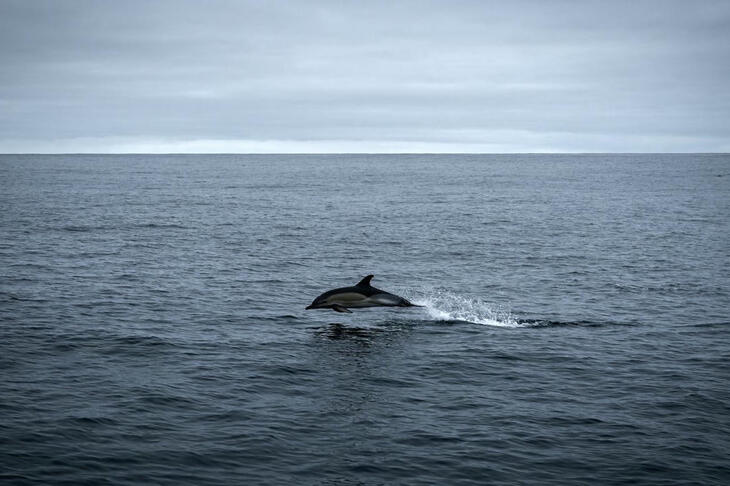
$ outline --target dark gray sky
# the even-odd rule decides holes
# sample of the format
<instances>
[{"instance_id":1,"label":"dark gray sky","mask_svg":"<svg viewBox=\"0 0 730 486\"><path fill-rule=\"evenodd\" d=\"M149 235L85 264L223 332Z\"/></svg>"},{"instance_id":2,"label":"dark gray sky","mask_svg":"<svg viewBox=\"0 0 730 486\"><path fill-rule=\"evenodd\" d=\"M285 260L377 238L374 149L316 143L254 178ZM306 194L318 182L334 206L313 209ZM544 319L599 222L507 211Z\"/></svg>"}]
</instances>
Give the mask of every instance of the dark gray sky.
<instances>
[{"instance_id":1,"label":"dark gray sky","mask_svg":"<svg viewBox=\"0 0 730 486\"><path fill-rule=\"evenodd\" d=\"M384 1L112 1L0 0L0 152L726 152L730 151L730 1L534 1Z\"/></svg>"}]
</instances>

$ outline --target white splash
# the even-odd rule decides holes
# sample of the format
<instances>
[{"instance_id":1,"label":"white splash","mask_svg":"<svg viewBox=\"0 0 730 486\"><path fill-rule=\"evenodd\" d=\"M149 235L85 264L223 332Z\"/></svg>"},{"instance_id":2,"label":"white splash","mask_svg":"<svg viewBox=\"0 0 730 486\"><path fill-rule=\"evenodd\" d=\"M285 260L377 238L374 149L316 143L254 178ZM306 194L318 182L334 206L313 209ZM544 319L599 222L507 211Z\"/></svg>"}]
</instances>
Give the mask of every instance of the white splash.
<instances>
[{"instance_id":1,"label":"white splash","mask_svg":"<svg viewBox=\"0 0 730 486\"><path fill-rule=\"evenodd\" d=\"M442 321L463 321L478 324L503 327L522 327L523 325L508 311L479 300L458 295L445 291L431 290L411 299L414 304L421 305L431 318Z\"/></svg>"}]
</instances>

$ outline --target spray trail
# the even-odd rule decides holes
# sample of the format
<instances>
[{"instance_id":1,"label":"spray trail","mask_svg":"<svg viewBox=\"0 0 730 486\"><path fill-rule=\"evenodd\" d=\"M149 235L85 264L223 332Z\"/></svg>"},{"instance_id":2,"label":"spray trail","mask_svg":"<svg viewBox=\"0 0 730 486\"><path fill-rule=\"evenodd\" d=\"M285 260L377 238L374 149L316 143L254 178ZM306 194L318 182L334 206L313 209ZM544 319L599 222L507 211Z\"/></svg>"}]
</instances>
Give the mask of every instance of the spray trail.
<instances>
[{"instance_id":1,"label":"spray trail","mask_svg":"<svg viewBox=\"0 0 730 486\"><path fill-rule=\"evenodd\" d=\"M448 321L462 321L485 325L504 327L522 327L523 325L508 312L485 302L444 291L435 290L423 293L412 299L413 303L423 306L425 311L435 320Z\"/></svg>"}]
</instances>

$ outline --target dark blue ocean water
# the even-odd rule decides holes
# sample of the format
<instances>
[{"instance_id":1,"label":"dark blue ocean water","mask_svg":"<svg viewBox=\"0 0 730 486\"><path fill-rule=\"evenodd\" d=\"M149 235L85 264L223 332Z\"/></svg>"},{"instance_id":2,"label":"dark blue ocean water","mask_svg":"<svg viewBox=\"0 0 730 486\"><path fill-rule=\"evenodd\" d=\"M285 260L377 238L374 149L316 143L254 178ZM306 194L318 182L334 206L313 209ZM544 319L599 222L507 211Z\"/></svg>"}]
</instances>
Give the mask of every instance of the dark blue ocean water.
<instances>
[{"instance_id":1,"label":"dark blue ocean water","mask_svg":"<svg viewBox=\"0 0 730 486\"><path fill-rule=\"evenodd\" d=\"M729 484L730 474L730 155L236 156L232 155L0 156L0 481L4 484L487 484ZM351 285L372 272L374 285L426 305L422 308L355 310L353 314L303 310L316 295L330 288Z\"/></svg>"}]
</instances>

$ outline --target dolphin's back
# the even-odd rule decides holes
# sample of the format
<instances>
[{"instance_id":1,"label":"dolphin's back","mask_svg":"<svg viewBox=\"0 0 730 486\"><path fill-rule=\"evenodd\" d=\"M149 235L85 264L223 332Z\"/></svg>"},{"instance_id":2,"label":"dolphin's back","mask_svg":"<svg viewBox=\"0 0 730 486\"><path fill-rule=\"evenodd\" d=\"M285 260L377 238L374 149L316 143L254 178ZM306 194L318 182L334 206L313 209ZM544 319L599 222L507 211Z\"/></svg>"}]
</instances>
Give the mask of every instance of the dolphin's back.
<instances>
[{"instance_id":1,"label":"dolphin's back","mask_svg":"<svg viewBox=\"0 0 730 486\"><path fill-rule=\"evenodd\" d=\"M380 290L370 286L364 287L357 285L355 286L337 288L326 292L322 294L319 298L326 298L334 295L341 294L348 294L352 293L356 294L360 294L367 297L384 292Z\"/></svg>"}]
</instances>

